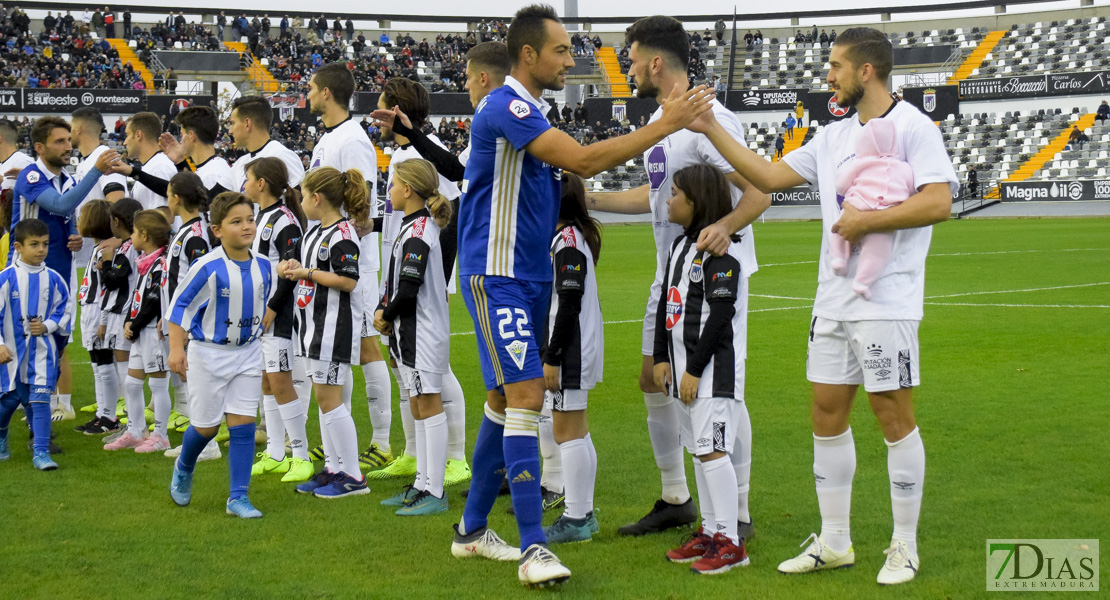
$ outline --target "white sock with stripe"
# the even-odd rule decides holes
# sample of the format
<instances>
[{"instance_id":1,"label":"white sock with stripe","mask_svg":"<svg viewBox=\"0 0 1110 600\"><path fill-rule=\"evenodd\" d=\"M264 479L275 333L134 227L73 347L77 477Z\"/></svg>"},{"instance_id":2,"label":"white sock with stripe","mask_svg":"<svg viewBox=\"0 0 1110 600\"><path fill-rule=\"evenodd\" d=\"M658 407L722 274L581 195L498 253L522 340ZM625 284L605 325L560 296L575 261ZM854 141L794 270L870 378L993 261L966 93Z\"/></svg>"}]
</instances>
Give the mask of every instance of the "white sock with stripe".
<instances>
[{"instance_id":1,"label":"white sock with stripe","mask_svg":"<svg viewBox=\"0 0 1110 600\"><path fill-rule=\"evenodd\" d=\"M829 548L838 552L845 552L851 547L850 530L850 513L852 482L856 467L856 455L851 427L837 436L823 437L814 435L814 469L815 483L822 522L820 537Z\"/></svg>"},{"instance_id":2,"label":"white sock with stripe","mask_svg":"<svg viewBox=\"0 0 1110 600\"><path fill-rule=\"evenodd\" d=\"M448 373L443 377L442 404L445 412L448 431L447 444L447 460L466 460L465 452L466 430L465 414L466 410L464 393L458 379L449 367Z\"/></svg>"},{"instance_id":3,"label":"white sock with stripe","mask_svg":"<svg viewBox=\"0 0 1110 600\"><path fill-rule=\"evenodd\" d=\"M446 413L441 413L423 420L424 430L426 463L425 490L437 498L443 498L446 463L448 452L449 425Z\"/></svg>"}]
</instances>

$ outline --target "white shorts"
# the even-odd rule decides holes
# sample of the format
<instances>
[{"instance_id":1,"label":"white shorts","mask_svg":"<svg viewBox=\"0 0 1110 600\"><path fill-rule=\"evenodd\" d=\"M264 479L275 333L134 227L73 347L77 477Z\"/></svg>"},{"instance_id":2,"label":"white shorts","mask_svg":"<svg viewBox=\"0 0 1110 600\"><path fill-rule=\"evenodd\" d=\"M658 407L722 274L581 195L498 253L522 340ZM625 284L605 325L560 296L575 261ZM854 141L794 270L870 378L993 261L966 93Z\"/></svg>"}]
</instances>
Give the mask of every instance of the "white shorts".
<instances>
[{"instance_id":1,"label":"white shorts","mask_svg":"<svg viewBox=\"0 0 1110 600\"><path fill-rule=\"evenodd\" d=\"M658 263L655 278L650 288L649 297L645 311L642 334L642 356L652 356L654 352L654 345L655 325L663 278L663 274Z\"/></svg>"},{"instance_id":2,"label":"white shorts","mask_svg":"<svg viewBox=\"0 0 1110 600\"><path fill-rule=\"evenodd\" d=\"M143 329L138 338L131 346L128 364L128 368L134 370L140 370L147 374L152 373L168 371L168 341L164 339L158 339L157 326L151 326Z\"/></svg>"},{"instance_id":3,"label":"white shorts","mask_svg":"<svg viewBox=\"0 0 1110 600\"><path fill-rule=\"evenodd\" d=\"M265 335L261 339L264 361L265 373L291 372L293 368L293 362L295 357L294 342L290 339Z\"/></svg>"},{"instance_id":4,"label":"white shorts","mask_svg":"<svg viewBox=\"0 0 1110 600\"><path fill-rule=\"evenodd\" d=\"M587 407L589 390L581 389L566 389L553 392L546 390L544 401L545 408L555 412L565 412L585 410Z\"/></svg>"},{"instance_id":5,"label":"white shorts","mask_svg":"<svg viewBox=\"0 0 1110 600\"><path fill-rule=\"evenodd\" d=\"M228 347L192 340L187 348L190 420L195 427L217 427L227 413L251 417L257 416L261 395L262 363L263 359L261 344L256 341L244 347Z\"/></svg>"},{"instance_id":6,"label":"white shorts","mask_svg":"<svg viewBox=\"0 0 1110 600\"><path fill-rule=\"evenodd\" d=\"M739 418L741 401L727 398L698 398L691 405L687 405L679 400L675 399L680 415L680 439L687 451L694 456L702 456L715 452L731 453Z\"/></svg>"},{"instance_id":7,"label":"white shorts","mask_svg":"<svg viewBox=\"0 0 1110 600\"><path fill-rule=\"evenodd\" d=\"M90 351L99 350L105 347L106 340L101 340L97 335L101 311L99 306L95 303L90 305L81 305L80 310L80 323L82 347Z\"/></svg>"},{"instance_id":8,"label":"white shorts","mask_svg":"<svg viewBox=\"0 0 1110 600\"><path fill-rule=\"evenodd\" d=\"M437 394L442 393L444 373L436 373L425 370L413 369L402 364L398 363L398 371L402 381L410 396L429 394Z\"/></svg>"},{"instance_id":9,"label":"white shorts","mask_svg":"<svg viewBox=\"0 0 1110 600\"><path fill-rule=\"evenodd\" d=\"M363 302L363 311L360 337L364 338L378 336L381 334L373 327L373 321L375 309L380 300L379 289L378 272L376 271L366 274L360 274L360 282L362 286Z\"/></svg>"},{"instance_id":10,"label":"white shorts","mask_svg":"<svg viewBox=\"0 0 1110 600\"><path fill-rule=\"evenodd\" d=\"M351 368L351 364L340 362L329 362L303 357L307 377L315 384L339 386L345 385L348 379L352 377Z\"/></svg>"},{"instance_id":11,"label":"white shorts","mask_svg":"<svg viewBox=\"0 0 1110 600\"><path fill-rule=\"evenodd\" d=\"M807 361L807 377L810 382L837 385L863 385L866 392L880 392L920 386L918 329L919 321L835 321L813 316L811 322Z\"/></svg>"},{"instance_id":12,"label":"white shorts","mask_svg":"<svg viewBox=\"0 0 1110 600\"><path fill-rule=\"evenodd\" d=\"M78 319L78 308L76 267L74 262L71 268L71 273L69 281L69 296L67 308L65 313L68 318L68 323L70 323L70 330L68 338L68 343L72 343L74 339L73 334L73 329L72 324Z\"/></svg>"},{"instance_id":13,"label":"white shorts","mask_svg":"<svg viewBox=\"0 0 1110 600\"><path fill-rule=\"evenodd\" d=\"M113 313L108 313L106 323L106 331L105 338L101 345L102 349L108 349L126 352L130 351L132 344L123 336L123 326L126 319L126 315Z\"/></svg>"}]
</instances>

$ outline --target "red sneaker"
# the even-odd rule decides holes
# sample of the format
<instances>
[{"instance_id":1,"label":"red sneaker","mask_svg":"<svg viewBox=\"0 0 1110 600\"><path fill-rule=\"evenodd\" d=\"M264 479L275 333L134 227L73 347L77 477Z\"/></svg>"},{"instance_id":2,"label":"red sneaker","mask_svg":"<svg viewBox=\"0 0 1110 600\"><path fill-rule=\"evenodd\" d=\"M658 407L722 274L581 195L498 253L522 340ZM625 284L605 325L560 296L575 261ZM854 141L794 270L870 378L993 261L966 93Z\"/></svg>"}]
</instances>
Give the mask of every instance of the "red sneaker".
<instances>
[{"instance_id":1,"label":"red sneaker","mask_svg":"<svg viewBox=\"0 0 1110 600\"><path fill-rule=\"evenodd\" d=\"M722 534L718 533L712 539L704 555L691 566L691 571L696 574L710 575L724 573L736 566L746 566L750 564L743 540L738 545Z\"/></svg>"},{"instance_id":2,"label":"red sneaker","mask_svg":"<svg viewBox=\"0 0 1110 600\"><path fill-rule=\"evenodd\" d=\"M692 562L703 556L712 542L712 538L703 531L703 528L699 527L698 529L687 537L680 546L667 552L666 557L669 561L677 563L687 563Z\"/></svg>"}]
</instances>

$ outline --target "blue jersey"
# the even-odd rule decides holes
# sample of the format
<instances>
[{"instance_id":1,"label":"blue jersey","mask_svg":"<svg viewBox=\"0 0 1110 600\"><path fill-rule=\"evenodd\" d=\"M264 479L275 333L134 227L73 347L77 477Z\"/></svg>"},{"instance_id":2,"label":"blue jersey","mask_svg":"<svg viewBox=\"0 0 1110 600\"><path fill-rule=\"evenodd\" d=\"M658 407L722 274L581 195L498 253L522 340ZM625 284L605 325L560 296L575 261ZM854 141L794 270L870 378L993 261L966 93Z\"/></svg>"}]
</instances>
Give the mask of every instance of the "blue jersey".
<instances>
[{"instance_id":1,"label":"blue jersey","mask_svg":"<svg viewBox=\"0 0 1110 600\"><path fill-rule=\"evenodd\" d=\"M506 84L487 95L478 106L471 129L470 158L467 162L458 222L459 275L488 275L543 282L552 281L552 268L548 245L556 230L560 202L561 170L544 163L524 150L527 145L551 127L546 118L548 107L546 102L535 99L515 78L507 77Z\"/></svg>"},{"instance_id":2,"label":"blue jersey","mask_svg":"<svg viewBox=\"0 0 1110 600\"><path fill-rule=\"evenodd\" d=\"M71 213L64 215L57 215L39 207L36 202L39 195L52 187L61 195L75 185L75 180L63 169L60 175L54 176L40 159L24 168L17 177L13 195L11 228L22 219L36 218L45 222L49 230L49 250L44 264L68 279L72 271L73 254L67 247L69 235L76 234L76 221ZM9 249L8 263L11 264L14 248L14 243Z\"/></svg>"},{"instance_id":3,"label":"blue jersey","mask_svg":"<svg viewBox=\"0 0 1110 600\"><path fill-rule=\"evenodd\" d=\"M18 260L0 273L0 328L3 332L3 342L14 354L13 361L0 367L0 391L7 391L15 374L19 381L33 386L53 389L58 377L59 340L64 341L70 330L70 319L66 312L70 292L65 281L58 273L43 265L31 266ZM47 334L39 336L30 335L29 326L32 319L37 319L47 327Z\"/></svg>"},{"instance_id":4,"label":"blue jersey","mask_svg":"<svg viewBox=\"0 0 1110 600\"><path fill-rule=\"evenodd\" d=\"M275 268L267 258L251 252L250 260L241 262L230 259L222 246L199 259L190 267L185 279L178 287L170 304L168 320L186 330L193 340L224 345L245 346L258 339L263 333L262 322L276 275Z\"/></svg>"}]
</instances>

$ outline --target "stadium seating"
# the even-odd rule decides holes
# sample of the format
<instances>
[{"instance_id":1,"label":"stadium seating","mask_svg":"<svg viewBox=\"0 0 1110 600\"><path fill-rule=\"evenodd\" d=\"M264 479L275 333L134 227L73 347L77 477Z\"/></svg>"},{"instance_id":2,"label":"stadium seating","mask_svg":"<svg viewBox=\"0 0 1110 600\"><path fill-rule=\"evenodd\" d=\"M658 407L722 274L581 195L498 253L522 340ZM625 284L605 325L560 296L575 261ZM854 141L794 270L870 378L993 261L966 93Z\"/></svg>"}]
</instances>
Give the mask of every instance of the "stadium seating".
<instances>
[{"instance_id":1,"label":"stadium seating","mask_svg":"<svg viewBox=\"0 0 1110 600\"><path fill-rule=\"evenodd\" d=\"M1009 75L1031 75L1043 72L1084 71L1103 69L1110 67L1110 56L1100 49L1110 42L1110 31L1106 27L1105 17L1092 17L1084 20L1071 19L1063 22L1037 23L1013 26L992 52L986 56L982 66L972 72L970 77L987 77Z\"/></svg>"}]
</instances>

